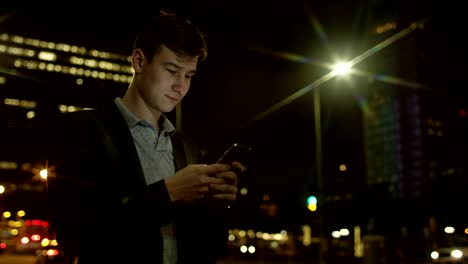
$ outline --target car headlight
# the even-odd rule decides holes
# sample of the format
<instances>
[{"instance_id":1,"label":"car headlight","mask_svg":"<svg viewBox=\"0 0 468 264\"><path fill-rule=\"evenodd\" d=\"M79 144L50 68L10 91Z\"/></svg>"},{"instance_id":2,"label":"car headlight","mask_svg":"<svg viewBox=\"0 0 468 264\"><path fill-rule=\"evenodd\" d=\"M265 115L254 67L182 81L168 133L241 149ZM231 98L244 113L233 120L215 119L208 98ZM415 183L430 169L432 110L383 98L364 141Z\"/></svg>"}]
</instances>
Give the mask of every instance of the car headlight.
<instances>
[{"instance_id":1,"label":"car headlight","mask_svg":"<svg viewBox=\"0 0 468 264\"><path fill-rule=\"evenodd\" d=\"M459 259L463 257L463 252L461 250L455 249L456 250L452 250L450 254L451 254L452 257Z\"/></svg>"},{"instance_id":2,"label":"car headlight","mask_svg":"<svg viewBox=\"0 0 468 264\"><path fill-rule=\"evenodd\" d=\"M430 255L431 258L435 260L439 258L439 252L437 251L432 251Z\"/></svg>"}]
</instances>

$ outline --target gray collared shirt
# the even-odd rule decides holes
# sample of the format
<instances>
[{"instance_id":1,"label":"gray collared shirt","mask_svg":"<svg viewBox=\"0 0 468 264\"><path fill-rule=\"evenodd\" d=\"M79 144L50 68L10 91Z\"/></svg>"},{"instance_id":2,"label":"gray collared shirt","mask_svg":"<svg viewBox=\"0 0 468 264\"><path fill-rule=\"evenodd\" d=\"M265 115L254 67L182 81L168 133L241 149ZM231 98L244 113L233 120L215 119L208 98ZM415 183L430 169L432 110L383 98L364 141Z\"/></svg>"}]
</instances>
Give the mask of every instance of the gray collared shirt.
<instances>
[{"instance_id":1,"label":"gray collared shirt","mask_svg":"<svg viewBox=\"0 0 468 264\"><path fill-rule=\"evenodd\" d=\"M130 130L141 164L147 185L157 182L175 174L175 166L173 152L173 148L171 140L171 135L175 132L175 128L165 116L161 114L161 132L158 133L157 128L153 127L148 121L139 118L129 111L118 96L114 101L122 114ZM177 263L177 244L173 225L170 224L161 228L164 245L164 264L173 264Z\"/></svg>"}]
</instances>

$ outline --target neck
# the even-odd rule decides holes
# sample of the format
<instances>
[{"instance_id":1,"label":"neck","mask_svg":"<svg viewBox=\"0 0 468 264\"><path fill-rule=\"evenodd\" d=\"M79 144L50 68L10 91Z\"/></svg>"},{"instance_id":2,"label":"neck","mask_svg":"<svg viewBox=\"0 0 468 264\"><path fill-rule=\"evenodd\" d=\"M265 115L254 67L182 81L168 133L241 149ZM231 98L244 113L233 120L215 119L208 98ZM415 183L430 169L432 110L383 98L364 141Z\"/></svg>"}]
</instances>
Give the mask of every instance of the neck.
<instances>
[{"instance_id":1,"label":"neck","mask_svg":"<svg viewBox=\"0 0 468 264\"><path fill-rule=\"evenodd\" d=\"M126 106L129 110L131 112L136 116L150 123L159 131L159 121L162 113L158 111L151 108L141 96L141 95L136 92L136 88L135 90L131 86L127 91L122 99L122 101Z\"/></svg>"}]
</instances>

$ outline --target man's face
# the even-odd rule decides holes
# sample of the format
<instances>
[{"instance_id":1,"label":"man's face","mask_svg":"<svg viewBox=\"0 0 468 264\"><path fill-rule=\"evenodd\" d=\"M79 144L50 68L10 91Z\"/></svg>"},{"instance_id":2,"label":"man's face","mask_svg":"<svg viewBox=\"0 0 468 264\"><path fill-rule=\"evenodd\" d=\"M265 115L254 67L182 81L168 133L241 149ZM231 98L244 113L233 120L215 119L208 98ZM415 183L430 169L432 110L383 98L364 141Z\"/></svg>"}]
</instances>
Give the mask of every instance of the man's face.
<instances>
[{"instance_id":1,"label":"man's face","mask_svg":"<svg viewBox=\"0 0 468 264\"><path fill-rule=\"evenodd\" d=\"M179 57L172 51L165 46L162 46L159 53L155 54L150 64L147 60L141 68L138 89L141 96L147 105L153 110L163 113L172 111L175 107L183 98L187 93L190 87L191 78L196 72L198 57Z\"/></svg>"}]
</instances>

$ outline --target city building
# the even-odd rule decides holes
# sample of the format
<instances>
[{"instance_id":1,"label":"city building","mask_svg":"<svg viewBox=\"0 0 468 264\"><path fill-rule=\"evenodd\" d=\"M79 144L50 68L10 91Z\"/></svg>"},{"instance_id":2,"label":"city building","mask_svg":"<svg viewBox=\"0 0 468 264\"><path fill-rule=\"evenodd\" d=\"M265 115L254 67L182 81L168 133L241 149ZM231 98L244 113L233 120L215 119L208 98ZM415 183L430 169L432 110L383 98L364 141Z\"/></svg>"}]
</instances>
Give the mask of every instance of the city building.
<instances>
[{"instance_id":1,"label":"city building","mask_svg":"<svg viewBox=\"0 0 468 264\"><path fill-rule=\"evenodd\" d=\"M47 169L47 161L46 157L47 143L46 138L47 128L54 116L67 112L71 112L94 107L97 102L104 98L120 95L127 87L132 77L132 69L130 65L128 56L75 45L71 43L60 43L18 35L13 32L0 32L0 113L0 136L2 143L0 150L0 183L5 189L1 195L2 205L18 207L25 206L38 209L43 214L44 206L45 175L40 175L41 170ZM15 210L26 208L5 208Z\"/></svg>"}]
</instances>

